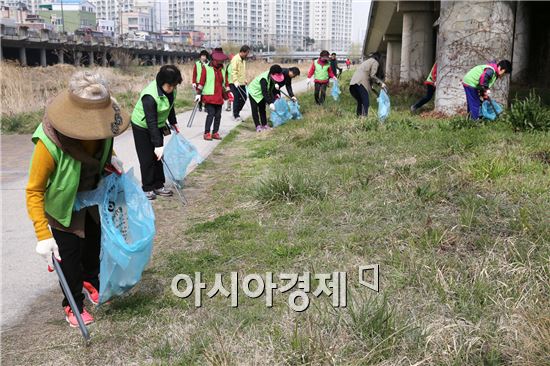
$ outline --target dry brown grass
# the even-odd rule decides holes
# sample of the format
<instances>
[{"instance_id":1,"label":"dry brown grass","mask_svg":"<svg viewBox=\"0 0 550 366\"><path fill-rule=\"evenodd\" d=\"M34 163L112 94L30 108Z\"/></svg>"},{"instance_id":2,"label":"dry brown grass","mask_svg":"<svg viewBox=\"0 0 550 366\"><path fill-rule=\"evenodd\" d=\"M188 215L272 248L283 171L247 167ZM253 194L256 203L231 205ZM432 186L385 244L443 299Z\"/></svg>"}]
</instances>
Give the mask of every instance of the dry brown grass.
<instances>
[{"instance_id":1,"label":"dry brown grass","mask_svg":"<svg viewBox=\"0 0 550 366\"><path fill-rule=\"evenodd\" d=\"M47 101L61 90L66 87L69 77L78 70L87 69L102 74L109 81L112 93L117 94L130 92L139 93L142 89L154 76L159 66L143 67L129 67L125 71L115 68L95 67L91 68L75 67L71 65L58 65L46 67L24 68L9 62L2 62L0 68L0 79L2 104L1 111L2 116L9 116L21 113L38 111L44 108ZM263 62L249 62L248 71L251 78L268 69L269 65ZM193 63L178 65L184 77L184 84L189 85L191 82Z\"/></svg>"}]
</instances>

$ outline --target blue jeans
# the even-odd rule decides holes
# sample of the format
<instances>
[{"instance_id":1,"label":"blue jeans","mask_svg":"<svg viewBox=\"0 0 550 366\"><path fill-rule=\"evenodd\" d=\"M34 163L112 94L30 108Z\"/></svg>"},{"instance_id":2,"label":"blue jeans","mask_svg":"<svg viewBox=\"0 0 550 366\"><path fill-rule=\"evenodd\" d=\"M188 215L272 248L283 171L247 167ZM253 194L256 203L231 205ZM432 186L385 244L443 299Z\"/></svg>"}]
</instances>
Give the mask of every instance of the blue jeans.
<instances>
[{"instance_id":1,"label":"blue jeans","mask_svg":"<svg viewBox=\"0 0 550 366\"><path fill-rule=\"evenodd\" d=\"M368 92L365 87L361 84L354 84L349 86L350 94L356 99L357 103L357 107L356 112L357 116L368 116L369 100L369 96Z\"/></svg>"},{"instance_id":2,"label":"blue jeans","mask_svg":"<svg viewBox=\"0 0 550 366\"><path fill-rule=\"evenodd\" d=\"M480 115L480 111L481 103L480 99L479 90L468 86L464 85L465 95L466 93L467 109L468 113L471 119L475 120L479 119Z\"/></svg>"}]
</instances>

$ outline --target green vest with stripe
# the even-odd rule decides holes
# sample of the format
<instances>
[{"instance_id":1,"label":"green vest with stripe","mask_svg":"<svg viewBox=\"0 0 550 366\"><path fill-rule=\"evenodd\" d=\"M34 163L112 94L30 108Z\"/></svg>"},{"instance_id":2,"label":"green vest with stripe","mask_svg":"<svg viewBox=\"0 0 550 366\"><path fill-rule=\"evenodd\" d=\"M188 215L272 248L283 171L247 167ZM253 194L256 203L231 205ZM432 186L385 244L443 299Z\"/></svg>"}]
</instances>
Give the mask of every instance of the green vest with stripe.
<instances>
[{"instance_id":1,"label":"green vest with stripe","mask_svg":"<svg viewBox=\"0 0 550 366\"><path fill-rule=\"evenodd\" d=\"M494 72L493 77L489 81L488 85L490 89L497 80L497 74L495 69L493 66L486 64L482 65L479 65L471 69L465 76L463 80L463 83L474 88L479 89L480 87L479 80L485 68L491 68Z\"/></svg>"},{"instance_id":2,"label":"green vest with stripe","mask_svg":"<svg viewBox=\"0 0 550 366\"><path fill-rule=\"evenodd\" d=\"M214 95L215 89L215 72L214 67L213 67L209 65L205 65L206 73L206 79L205 84L202 91L202 95ZM225 78L226 70L225 66L222 66L221 70L222 76L222 89L225 90Z\"/></svg>"},{"instance_id":3,"label":"green vest with stripe","mask_svg":"<svg viewBox=\"0 0 550 366\"><path fill-rule=\"evenodd\" d=\"M158 93L157 81L152 81L141 93L138 101L134 109L130 120L136 125L143 128L147 128L147 124L145 119L145 115L142 102L142 96L149 95L154 98L157 106L157 111L158 127L162 128L166 125L166 121L172 108L174 107L174 103L170 104L167 96L163 95L159 96ZM176 99L176 92L175 88L173 93L175 102Z\"/></svg>"},{"instance_id":4,"label":"green vest with stripe","mask_svg":"<svg viewBox=\"0 0 550 366\"><path fill-rule=\"evenodd\" d=\"M314 60L315 69L314 76L315 80L319 80L321 81L328 80L329 78L329 74L328 70L331 64L327 62L325 65L320 65L317 59L315 62Z\"/></svg>"},{"instance_id":5,"label":"green vest with stripe","mask_svg":"<svg viewBox=\"0 0 550 366\"><path fill-rule=\"evenodd\" d=\"M200 79L202 71L203 63L199 60L195 62L196 66L196 70L197 72L196 74L196 78L195 82L197 85L200 81ZM208 64L207 62L206 65Z\"/></svg>"},{"instance_id":6,"label":"green vest with stripe","mask_svg":"<svg viewBox=\"0 0 550 366\"><path fill-rule=\"evenodd\" d=\"M257 103L261 102L264 97L262 93L260 82L264 78L267 82L267 86L268 90L270 90L273 83L272 84L271 78L267 75L269 75L269 71L266 71L255 78L248 86L248 92L250 97L254 99Z\"/></svg>"},{"instance_id":7,"label":"green vest with stripe","mask_svg":"<svg viewBox=\"0 0 550 366\"><path fill-rule=\"evenodd\" d=\"M81 162L73 158L68 154L63 152L44 132L42 124L40 124L35 131L32 138L34 144L41 140L54 160L56 166L55 170L49 178L44 198L45 210L47 213L65 227L69 227L71 222L73 209L80 181L81 166ZM99 173L101 175L112 149L114 139L110 138L105 141L100 161L100 166Z\"/></svg>"}]
</instances>

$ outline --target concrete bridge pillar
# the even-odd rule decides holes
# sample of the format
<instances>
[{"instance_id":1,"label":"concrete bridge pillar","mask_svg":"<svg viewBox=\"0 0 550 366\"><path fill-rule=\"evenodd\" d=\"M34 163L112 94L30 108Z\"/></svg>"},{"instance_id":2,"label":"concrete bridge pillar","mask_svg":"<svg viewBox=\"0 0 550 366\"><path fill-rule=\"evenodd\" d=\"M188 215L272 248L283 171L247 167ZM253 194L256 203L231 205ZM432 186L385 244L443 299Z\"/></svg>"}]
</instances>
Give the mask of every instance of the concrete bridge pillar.
<instances>
[{"instance_id":1,"label":"concrete bridge pillar","mask_svg":"<svg viewBox=\"0 0 550 366\"><path fill-rule=\"evenodd\" d=\"M63 64L64 62L64 51L62 50L57 50L56 55L57 53L58 60L58 64Z\"/></svg>"},{"instance_id":2,"label":"concrete bridge pillar","mask_svg":"<svg viewBox=\"0 0 550 366\"><path fill-rule=\"evenodd\" d=\"M434 49L433 38L433 25L434 19L433 6L433 2L406 2L400 1L398 4L398 11L403 13L403 26L401 50L401 57L400 78L401 82L418 81L423 80L429 72L433 64L433 53Z\"/></svg>"},{"instance_id":3,"label":"concrete bridge pillar","mask_svg":"<svg viewBox=\"0 0 550 366\"><path fill-rule=\"evenodd\" d=\"M40 51L40 63L41 67L46 67L47 65L46 50L45 48L41 48Z\"/></svg>"},{"instance_id":4,"label":"concrete bridge pillar","mask_svg":"<svg viewBox=\"0 0 550 366\"><path fill-rule=\"evenodd\" d=\"M163 65L165 65L165 60L164 55L161 54L160 57L160 63L161 67Z\"/></svg>"},{"instance_id":5,"label":"concrete bridge pillar","mask_svg":"<svg viewBox=\"0 0 550 366\"><path fill-rule=\"evenodd\" d=\"M154 55L151 57L152 63L155 67L158 63L157 62L157 57L158 56Z\"/></svg>"},{"instance_id":6,"label":"concrete bridge pillar","mask_svg":"<svg viewBox=\"0 0 550 366\"><path fill-rule=\"evenodd\" d=\"M485 63L490 60L511 59L512 51L513 35L511 31L514 20L514 11L515 5L511 2L504 2L496 1L442 1L437 46L438 79L435 100L435 106L437 111L450 115L466 108L465 94L462 84L463 77L472 67ZM503 105L507 103L509 88L509 76L505 76L494 84L492 91L493 98ZM480 31L479 25L483 25L483 31Z\"/></svg>"},{"instance_id":7,"label":"concrete bridge pillar","mask_svg":"<svg viewBox=\"0 0 550 366\"><path fill-rule=\"evenodd\" d=\"M81 51L76 51L74 55L74 66L79 67L81 63L82 53Z\"/></svg>"},{"instance_id":8,"label":"concrete bridge pillar","mask_svg":"<svg viewBox=\"0 0 550 366\"><path fill-rule=\"evenodd\" d=\"M511 76L513 82L526 82L530 45L529 39L530 31L530 24L528 3L520 1L517 2L515 33L512 66L513 71Z\"/></svg>"},{"instance_id":9,"label":"concrete bridge pillar","mask_svg":"<svg viewBox=\"0 0 550 366\"><path fill-rule=\"evenodd\" d=\"M89 55L88 53L89 59L89 66L92 67L95 65L94 53L93 51L89 51Z\"/></svg>"},{"instance_id":10,"label":"concrete bridge pillar","mask_svg":"<svg viewBox=\"0 0 550 366\"><path fill-rule=\"evenodd\" d=\"M401 35L384 35L384 39L387 43L386 57L385 68L386 81L399 82L400 80L401 54L401 50L402 46L401 41Z\"/></svg>"},{"instance_id":11,"label":"concrete bridge pillar","mask_svg":"<svg viewBox=\"0 0 550 366\"><path fill-rule=\"evenodd\" d=\"M104 51L102 54L101 60L102 64L103 67L107 67L108 65L107 55L107 51Z\"/></svg>"},{"instance_id":12,"label":"concrete bridge pillar","mask_svg":"<svg viewBox=\"0 0 550 366\"><path fill-rule=\"evenodd\" d=\"M20 65L23 66L27 66L27 62L26 49L25 47L21 47L20 49L19 47L19 57Z\"/></svg>"}]
</instances>

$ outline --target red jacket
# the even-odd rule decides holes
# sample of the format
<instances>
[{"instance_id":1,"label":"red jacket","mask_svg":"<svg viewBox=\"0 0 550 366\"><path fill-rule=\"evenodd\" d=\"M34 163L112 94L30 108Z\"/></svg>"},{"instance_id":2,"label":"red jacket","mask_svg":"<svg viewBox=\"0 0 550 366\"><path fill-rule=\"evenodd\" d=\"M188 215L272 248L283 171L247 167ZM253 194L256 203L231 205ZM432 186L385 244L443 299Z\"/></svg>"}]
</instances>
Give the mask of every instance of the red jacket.
<instances>
[{"instance_id":1,"label":"red jacket","mask_svg":"<svg viewBox=\"0 0 550 366\"><path fill-rule=\"evenodd\" d=\"M335 76L333 72L331 67L329 65L328 71L329 79L325 80L317 80L316 78L315 83L317 83L324 84L329 83L330 78L335 78ZM319 60L314 61L311 66L308 73L308 78L310 78L314 75L315 71L315 62L319 63L320 65L322 64L318 61L321 59L317 59ZM325 64L329 64L328 60Z\"/></svg>"},{"instance_id":2,"label":"red jacket","mask_svg":"<svg viewBox=\"0 0 550 366\"><path fill-rule=\"evenodd\" d=\"M214 95L202 95L202 102L206 104L223 105L225 100L227 99L227 95L226 90L229 86L227 80L227 72L225 78L225 86L223 80L222 69L220 68L214 67L214 73L215 77L214 86ZM202 68L201 77L199 83L202 91L206 82L206 68L204 67Z\"/></svg>"}]
</instances>

